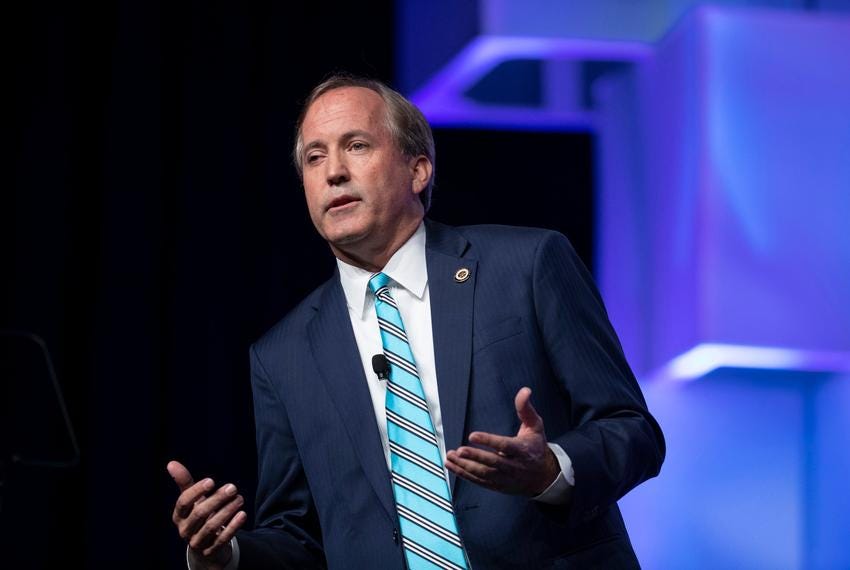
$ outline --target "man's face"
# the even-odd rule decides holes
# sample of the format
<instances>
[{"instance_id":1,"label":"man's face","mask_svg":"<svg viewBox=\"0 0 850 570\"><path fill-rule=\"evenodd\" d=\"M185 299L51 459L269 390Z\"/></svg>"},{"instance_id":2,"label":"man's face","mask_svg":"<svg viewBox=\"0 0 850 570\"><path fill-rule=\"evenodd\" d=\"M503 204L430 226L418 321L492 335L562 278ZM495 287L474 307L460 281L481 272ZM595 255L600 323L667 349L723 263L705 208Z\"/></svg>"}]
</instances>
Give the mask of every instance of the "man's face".
<instances>
[{"instance_id":1,"label":"man's face","mask_svg":"<svg viewBox=\"0 0 850 570\"><path fill-rule=\"evenodd\" d=\"M307 111L301 130L304 151L302 156L303 180L309 213L317 230L330 244L336 254L343 250L363 256L365 252L402 244L397 243L402 233L409 235L411 226L423 217L423 208L417 194L424 188L421 172L423 158L411 159L402 154L387 127L386 106L380 95L366 88L346 87L327 92L314 101Z\"/></svg>"}]
</instances>

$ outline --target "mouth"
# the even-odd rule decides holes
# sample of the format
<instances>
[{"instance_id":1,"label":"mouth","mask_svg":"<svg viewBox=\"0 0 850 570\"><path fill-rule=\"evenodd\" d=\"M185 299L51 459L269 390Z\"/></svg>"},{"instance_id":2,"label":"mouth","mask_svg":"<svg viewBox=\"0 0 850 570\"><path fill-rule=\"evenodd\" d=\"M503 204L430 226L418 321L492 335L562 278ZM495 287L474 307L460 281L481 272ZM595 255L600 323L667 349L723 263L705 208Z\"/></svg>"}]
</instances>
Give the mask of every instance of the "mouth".
<instances>
[{"instance_id":1,"label":"mouth","mask_svg":"<svg viewBox=\"0 0 850 570\"><path fill-rule=\"evenodd\" d=\"M353 196L344 195L336 198L329 203L326 210L331 213L339 211L352 206L360 201L360 199Z\"/></svg>"}]
</instances>

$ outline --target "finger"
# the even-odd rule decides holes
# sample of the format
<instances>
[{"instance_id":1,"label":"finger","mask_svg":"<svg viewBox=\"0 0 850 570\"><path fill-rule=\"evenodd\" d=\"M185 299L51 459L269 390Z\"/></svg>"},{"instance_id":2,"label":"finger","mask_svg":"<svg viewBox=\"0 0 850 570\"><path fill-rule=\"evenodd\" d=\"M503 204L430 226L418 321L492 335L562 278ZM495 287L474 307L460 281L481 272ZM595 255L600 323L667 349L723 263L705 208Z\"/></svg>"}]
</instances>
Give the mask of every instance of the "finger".
<instances>
[{"instance_id":1,"label":"finger","mask_svg":"<svg viewBox=\"0 0 850 570\"><path fill-rule=\"evenodd\" d=\"M203 550L209 547L215 542L217 537L225 526L243 505L244 501L242 495L237 495L206 519L204 523L193 536L189 543L192 548L196 550Z\"/></svg>"},{"instance_id":2,"label":"finger","mask_svg":"<svg viewBox=\"0 0 850 570\"><path fill-rule=\"evenodd\" d=\"M236 533L247 521L247 514L243 511L237 511L226 523L219 526L215 540L211 546L204 550L204 554L207 556L211 555L213 552L229 542L234 537Z\"/></svg>"},{"instance_id":3,"label":"finger","mask_svg":"<svg viewBox=\"0 0 850 570\"><path fill-rule=\"evenodd\" d=\"M472 447L464 446L457 449L455 453L460 457L466 459L494 468L505 471L513 466L513 461L506 456L490 451Z\"/></svg>"},{"instance_id":4,"label":"finger","mask_svg":"<svg viewBox=\"0 0 850 570\"><path fill-rule=\"evenodd\" d=\"M204 498L206 494L214 489L215 484L212 479L208 478L193 485L181 493L176 502L173 517L176 523L181 519L189 517L198 502Z\"/></svg>"},{"instance_id":5,"label":"finger","mask_svg":"<svg viewBox=\"0 0 850 570\"><path fill-rule=\"evenodd\" d=\"M514 437L509 437L483 432L472 432L469 437L469 441L474 444L488 447L493 449L505 456L512 456L522 453L523 447L521 443Z\"/></svg>"},{"instance_id":6,"label":"finger","mask_svg":"<svg viewBox=\"0 0 850 570\"><path fill-rule=\"evenodd\" d=\"M243 511L239 511L230 519L229 523L225 525L225 528L220 530L214 542L211 546L204 550L204 555L209 556L224 545L229 543L239 528L243 526L247 520L247 514Z\"/></svg>"},{"instance_id":7,"label":"finger","mask_svg":"<svg viewBox=\"0 0 850 570\"><path fill-rule=\"evenodd\" d=\"M167 470L168 472L174 480L181 492L192 486L195 482L187 468L177 461L173 460L167 464Z\"/></svg>"},{"instance_id":8,"label":"finger","mask_svg":"<svg viewBox=\"0 0 850 570\"><path fill-rule=\"evenodd\" d=\"M465 470L464 468L447 458L446 465L448 469L457 475L457 476L489 489L497 490L496 486L491 482Z\"/></svg>"},{"instance_id":9,"label":"finger","mask_svg":"<svg viewBox=\"0 0 850 570\"><path fill-rule=\"evenodd\" d=\"M492 481L495 475L500 472L497 468L481 463L470 458L461 456L455 451L451 451L447 456L447 461L450 461L465 471L484 480Z\"/></svg>"},{"instance_id":10,"label":"finger","mask_svg":"<svg viewBox=\"0 0 850 570\"><path fill-rule=\"evenodd\" d=\"M214 493L202 501L195 504L190 513L182 522L181 531L181 535L191 536L198 532L198 531L210 517L234 498L237 492L235 485L231 484L226 484L220 488Z\"/></svg>"},{"instance_id":11,"label":"finger","mask_svg":"<svg viewBox=\"0 0 850 570\"><path fill-rule=\"evenodd\" d=\"M523 387L517 394L515 398L515 406L518 418L528 428L533 430L542 429L542 419L537 413L531 402L531 389L527 387Z\"/></svg>"}]
</instances>

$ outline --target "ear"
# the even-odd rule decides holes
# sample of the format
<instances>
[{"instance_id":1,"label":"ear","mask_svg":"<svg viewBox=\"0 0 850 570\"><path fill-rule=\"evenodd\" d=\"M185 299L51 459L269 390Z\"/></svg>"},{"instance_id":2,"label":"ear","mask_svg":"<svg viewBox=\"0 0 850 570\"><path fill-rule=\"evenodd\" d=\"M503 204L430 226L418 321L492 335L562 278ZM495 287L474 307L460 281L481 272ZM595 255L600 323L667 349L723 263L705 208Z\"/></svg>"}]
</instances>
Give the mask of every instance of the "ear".
<instances>
[{"instance_id":1,"label":"ear","mask_svg":"<svg viewBox=\"0 0 850 570\"><path fill-rule=\"evenodd\" d=\"M424 155L420 155L410 160L411 173L413 178L413 192L418 195L420 193L426 188L431 178L433 171L433 166L430 160Z\"/></svg>"}]
</instances>

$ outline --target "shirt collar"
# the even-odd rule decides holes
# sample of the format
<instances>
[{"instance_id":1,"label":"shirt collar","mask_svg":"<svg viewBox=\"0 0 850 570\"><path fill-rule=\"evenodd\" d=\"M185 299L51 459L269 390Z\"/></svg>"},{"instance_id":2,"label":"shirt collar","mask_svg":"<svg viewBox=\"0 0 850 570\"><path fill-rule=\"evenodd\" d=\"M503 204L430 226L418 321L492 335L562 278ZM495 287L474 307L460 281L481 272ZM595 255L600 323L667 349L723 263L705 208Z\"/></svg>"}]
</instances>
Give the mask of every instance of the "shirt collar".
<instances>
[{"instance_id":1,"label":"shirt collar","mask_svg":"<svg viewBox=\"0 0 850 570\"><path fill-rule=\"evenodd\" d=\"M420 223L416 231L392 256L382 271L396 283L421 300L424 296L427 281L427 274L425 248L426 238L424 223ZM367 301L369 297L368 282L373 273L337 259L337 263L341 282L348 306L362 316L367 306Z\"/></svg>"}]
</instances>

